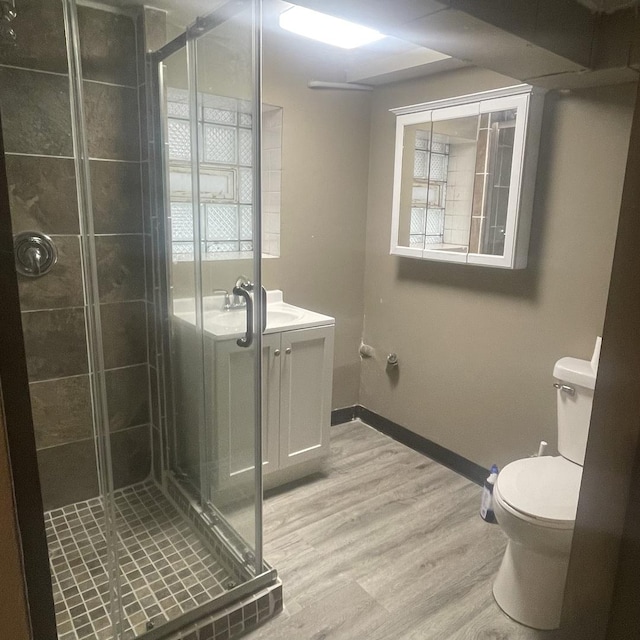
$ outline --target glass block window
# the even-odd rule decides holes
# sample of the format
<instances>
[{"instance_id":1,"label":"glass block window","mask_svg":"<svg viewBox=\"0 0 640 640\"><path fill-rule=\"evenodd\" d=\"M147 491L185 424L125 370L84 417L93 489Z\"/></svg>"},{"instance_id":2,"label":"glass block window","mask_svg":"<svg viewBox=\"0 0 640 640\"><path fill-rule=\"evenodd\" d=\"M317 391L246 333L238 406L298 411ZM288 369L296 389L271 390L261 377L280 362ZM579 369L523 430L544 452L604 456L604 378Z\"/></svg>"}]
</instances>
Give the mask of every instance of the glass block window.
<instances>
[{"instance_id":1,"label":"glass block window","mask_svg":"<svg viewBox=\"0 0 640 640\"><path fill-rule=\"evenodd\" d=\"M220 126L204 123L204 162L220 164L236 164L237 144L238 132L236 128Z\"/></svg>"},{"instance_id":2,"label":"glass block window","mask_svg":"<svg viewBox=\"0 0 640 640\"><path fill-rule=\"evenodd\" d=\"M251 166L253 154L252 131L249 129L238 129L238 136L239 158L239 164L245 166Z\"/></svg>"},{"instance_id":3,"label":"glass block window","mask_svg":"<svg viewBox=\"0 0 640 640\"><path fill-rule=\"evenodd\" d=\"M253 193L253 175L250 169L241 168L239 171L239 203L248 204L252 203Z\"/></svg>"},{"instance_id":4,"label":"glass block window","mask_svg":"<svg viewBox=\"0 0 640 640\"><path fill-rule=\"evenodd\" d=\"M190 161L191 157L191 134L188 120L182 120L174 118L168 118L168 138L169 160L179 160Z\"/></svg>"},{"instance_id":5,"label":"glass block window","mask_svg":"<svg viewBox=\"0 0 640 640\"><path fill-rule=\"evenodd\" d=\"M204 107L203 112L205 121L206 121L229 125L235 125L237 121L237 116L236 112L228 109L223 109L207 107Z\"/></svg>"},{"instance_id":6,"label":"glass block window","mask_svg":"<svg viewBox=\"0 0 640 640\"><path fill-rule=\"evenodd\" d=\"M180 102L169 102L167 105L167 109L168 115L179 118L188 119L189 117L189 107L188 103Z\"/></svg>"},{"instance_id":7,"label":"glass block window","mask_svg":"<svg viewBox=\"0 0 640 640\"><path fill-rule=\"evenodd\" d=\"M239 230L238 205L220 204L206 204L206 239L216 241L226 241L239 240Z\"/></svg>"},{"instance_id":8,"label":"glass block window","mask_svg":"<svg viewBox=\"0 0 640 640\"><path fill-rule=\"evenodd\" d=\"M171 203L171 227L172 239L174 242L189 241L193 242L194 236L193 218L192 207L190 203Z\"/></svg>"},{"instance_id":9,"label":"glass block window","mask_svg":"<svg viewBox=\"0 0 640 640\"><path fill-rule=\"evenodd\" d=\"M253 150L251 105L245 101L201 93L198 97L201 185L201 228L204 257L213 259L223 253L235 252L242 258L241 252L251 252L253 248ZM169 87L167 91L167 143L171 190L170 197L171 223L170 227L174 261L193 259L195 234L194 229L195 217L198 213L191 204L190 178L192 154L189 93L184 90Z\"/></svg>"}]
</instances>

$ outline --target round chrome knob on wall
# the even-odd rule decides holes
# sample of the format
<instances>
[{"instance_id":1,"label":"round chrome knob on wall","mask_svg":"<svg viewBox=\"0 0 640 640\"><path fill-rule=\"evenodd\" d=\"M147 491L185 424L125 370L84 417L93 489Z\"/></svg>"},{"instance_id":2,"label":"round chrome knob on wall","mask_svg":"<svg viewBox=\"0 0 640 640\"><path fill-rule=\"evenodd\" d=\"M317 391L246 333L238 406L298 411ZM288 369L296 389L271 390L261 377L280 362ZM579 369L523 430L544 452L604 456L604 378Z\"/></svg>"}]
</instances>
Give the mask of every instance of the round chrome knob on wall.
<instances>
[{"instance_id":1,"label":"round chrome knob on wall","mask_svg":"<svg viewBox=\"0 0 640 640\"><path fill-rule=\"evenodd\" d=\"M16 269L18 273L24 276L34 278L40 277L47 274L57 262L57 251L51 238L44 234L37 232L24 232L14 236L14 249Z\"/></svg>"}]
</instances>

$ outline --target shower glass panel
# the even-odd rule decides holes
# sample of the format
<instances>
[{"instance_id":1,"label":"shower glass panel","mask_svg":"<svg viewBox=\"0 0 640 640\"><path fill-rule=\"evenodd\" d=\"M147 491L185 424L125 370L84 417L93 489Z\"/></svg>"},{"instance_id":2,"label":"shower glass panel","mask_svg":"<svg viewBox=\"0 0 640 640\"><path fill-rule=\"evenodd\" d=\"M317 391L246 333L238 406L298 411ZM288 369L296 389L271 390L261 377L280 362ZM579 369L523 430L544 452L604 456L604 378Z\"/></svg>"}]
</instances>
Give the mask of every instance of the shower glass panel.
<instances>
[{"instance_id":1,"label":"shower glass panel","mask_svg":"<svg viewBox=\"0 0 640 640\"><path fill-rule=\"evenodd\" d=\"M59 640L158 640L275 582L276 574L262 563L260 447L260 246L259 202L245 195L260 192L259 177L259 1L231 2L207 16L189 15L182 2L162 2L163 10L119 0L81 3L71 0L16 1L10 30L0 31L0 103L14 234L44 234L57 250L57 263L42 277L19 276L25 343ZM222 342L243 365L225 414L220 410ZM224 312L238 324L236 334L221 342L208 324ZM212 128L223 125L225 142L232 131L235 146L212 147ZM220 415L233 416L232 452L220 427ZM237 123L219 123L219 99ZM239 275L248 276L234 297L232 289ZM224 229L237 224L237 238ZM41 255L31 252L30 268ZM208 10L221 3L198 4ZM251 345L238 346L241 336Z\"/></svg>"},{"instance_id":2,"label":"shower glass panel","mask_svg":"<svg viewBox=\"0 0 640 640\"><path fill-rule=\"evenodd\" d=\"M164 201L157 216L164 214L164 243L169 291L166 328L168 335L166 359L171 372L173 412L168 419L169 467L165 478L171 491L179 491L225 543L230 553L242 563L245 579L262 572L261 527L261 474L255 471L260 468L260 382L261 314L259 199L259 150L260 104L257 79L257 42L253 25L257 3L236 0L200 20L157 53L160 103L159 130L163 135L162 158L164 181Z\"/></svg>"},{"instance_id":3,"label":"shower glass panel","mask_svg":"<svg viewBox=\"0 0 640 640\"><path fill-rule=\"evenodd\" d=\"M259 161L254 138L259 132L260 108L254 92L252 35L243 12L196 40L193 50L196 66L193 74L201 147L198 159L202 259L200 265L203 294L208 300L218 291L232 291L238 278L250 278L253 286L251 293L254 308L252 344L239 346L236 329L230 331L215 329L205 337L205 387L208 392L206 407L206 436L203 442L205 476L202 492L246 543L251 553L256 547L256 524L259 518L261 491L256 482L256 451L260 451L256 438L258 421L255 410L260 403L259 369L261 306L259 236L253 234L259 208L252 195L261 191L253 186L260 174ZM249 315L250 311L242 308L226 309L227 302L219 297L212 301L214 309L221 306L223 313L215 315L226 325L230 314ZM230 293L231 307L243 300ZM212 62L228 59L230 64L215 66ZM243 316L242 330L246 330L246 320Z\"/></svg>"}]
</instances>

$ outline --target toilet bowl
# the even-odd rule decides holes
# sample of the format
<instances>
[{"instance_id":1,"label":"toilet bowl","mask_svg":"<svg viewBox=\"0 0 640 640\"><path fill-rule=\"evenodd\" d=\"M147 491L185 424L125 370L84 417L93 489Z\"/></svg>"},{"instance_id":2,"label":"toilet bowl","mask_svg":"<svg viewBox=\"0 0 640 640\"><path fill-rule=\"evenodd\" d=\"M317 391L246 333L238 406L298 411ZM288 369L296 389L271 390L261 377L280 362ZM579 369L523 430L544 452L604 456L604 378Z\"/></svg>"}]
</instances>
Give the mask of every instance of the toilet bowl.
<instances>
[{"instance_id":1,"label":"toilet bowl","mask_svg":"<svg viewBox=\"0 0 640 640\"><path fill-rule=\"evenodd\" d=\"M507 465L498 476L493 491L494 511L497 521L509 539L493 589L495 600L505 613L522 624L538 629L554 629L559 627L568 565L587 441L601 342L601 338L597 338L591 361L567 357L557 360L553 371L557 402L558 456L541 456L517 460Z\"/></svg>"},{"instance_id":2,"label":"toilet bowl","mask_svg":"<svg viewBox=\"0 0 640 640\"><path fill-rule=\"evenodd\" d=\"M496 518L509 540L493 589L496 602L508 615L523 624L538 629L553 629L559 626L563 597L576 513L582 471L582 467L562 457L545 457L518 460L506 466L498 477L494 490L494 510Z\"/></svg>"}]
</instances>

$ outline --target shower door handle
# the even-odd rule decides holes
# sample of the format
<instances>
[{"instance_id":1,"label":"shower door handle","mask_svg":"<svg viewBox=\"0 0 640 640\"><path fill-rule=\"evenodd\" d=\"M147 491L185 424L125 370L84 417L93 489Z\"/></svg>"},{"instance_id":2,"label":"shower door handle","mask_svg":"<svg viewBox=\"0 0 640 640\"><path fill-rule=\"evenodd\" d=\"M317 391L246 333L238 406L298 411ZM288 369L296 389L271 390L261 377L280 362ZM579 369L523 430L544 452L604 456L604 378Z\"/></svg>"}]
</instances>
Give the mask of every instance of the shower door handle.
<instances>
[{"instance_id":1,"label":"shower door handle","mask_svg":"<svg viewBox=\"0 0 640 640\"><path fill-rule=\"evenodd\" d=\"M265 332L267 324L267 294L266 290L263 285L261 288L261 333Z\"/></svg>"},{"instance_id":2,"label":"shower door handle","mask_svg":"<svg viewBox=\"0 0 640 640\"><path fill-rule=\"evenodd\" d=\"M251 346L253 341L253 300L249 290L243 286L235 286L233 289L233 294L240 297L243 297L245 301L247 318L247 327L245 337L237 339L237 345L244 348L247 348Z\"/></svg>"}]
</instances>

